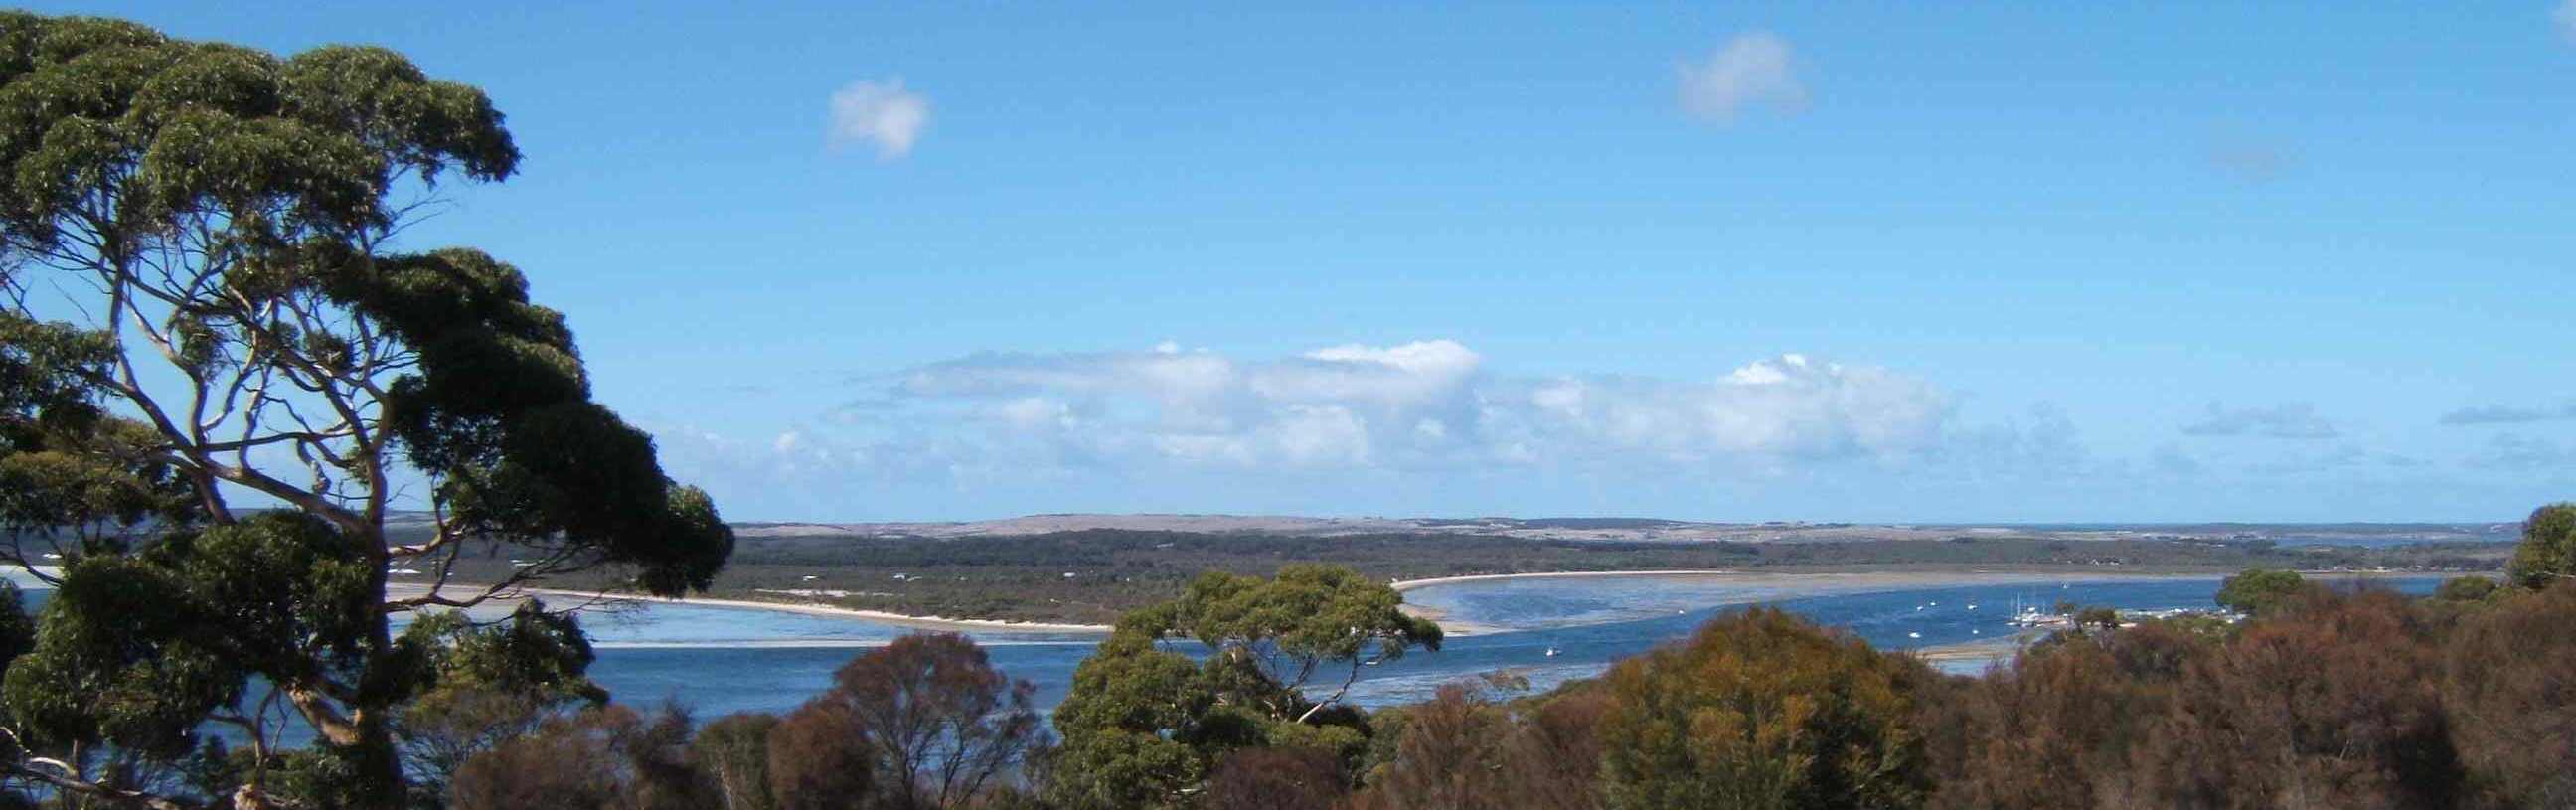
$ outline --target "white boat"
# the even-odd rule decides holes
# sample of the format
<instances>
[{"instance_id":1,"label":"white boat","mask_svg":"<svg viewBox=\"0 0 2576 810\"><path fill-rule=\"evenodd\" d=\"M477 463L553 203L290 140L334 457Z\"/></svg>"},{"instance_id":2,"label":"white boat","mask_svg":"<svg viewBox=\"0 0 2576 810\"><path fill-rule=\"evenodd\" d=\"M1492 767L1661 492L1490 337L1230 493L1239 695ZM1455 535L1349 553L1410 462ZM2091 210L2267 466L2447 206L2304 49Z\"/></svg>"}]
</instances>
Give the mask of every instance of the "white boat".
<instances>
[{"instance_id":1,"label":"white boat","mask_svg":"<svg viewBox=\"0 0 2576 810\"><path fill-rule=\"evenodd\" d=\"M1559 649L1551 645L1545 649L1543 655L1547 657L1554 657L1560 654Z\"/></svg>"},{"instance_id":2,"label":"white boat","mask_svg":"<svg viewBox=\"0 0 2576 810\"><path fill-rule=\"evenodd\" d=\"M1918 632L1908 632L1908 639L1920 639L1922 635Z\"/></svg>"}]
</instances>

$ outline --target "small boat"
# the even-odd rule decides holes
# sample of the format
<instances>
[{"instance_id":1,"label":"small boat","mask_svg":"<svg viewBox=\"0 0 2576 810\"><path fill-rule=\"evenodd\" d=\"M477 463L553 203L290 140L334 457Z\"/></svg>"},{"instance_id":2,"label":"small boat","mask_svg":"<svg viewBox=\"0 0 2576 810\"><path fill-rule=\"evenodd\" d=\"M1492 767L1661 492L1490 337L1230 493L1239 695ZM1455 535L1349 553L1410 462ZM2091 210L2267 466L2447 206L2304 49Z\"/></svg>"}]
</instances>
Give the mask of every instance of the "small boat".
<instances>
[{"instance_id":1,"label":"small boat","mask_svg":"<svg viewBox=\"0 0 2576 810\"><path fill-rule=\"evenodd\" d=\"M1908 639L1920 639L1922 635L1918 632L1908 632Z\"/></svg>"},{"instance_id":2,"label":"small boat","mask_svg":"<svg viewBox=\"0 0 2576 810\"><path fill-rule=\"evenodd\" d=\"M1554 657L1560 655L1560 650L1552 645L1549 645L1544 651L1543 655L1547 657Z\"/></svg>"}]
</instances>

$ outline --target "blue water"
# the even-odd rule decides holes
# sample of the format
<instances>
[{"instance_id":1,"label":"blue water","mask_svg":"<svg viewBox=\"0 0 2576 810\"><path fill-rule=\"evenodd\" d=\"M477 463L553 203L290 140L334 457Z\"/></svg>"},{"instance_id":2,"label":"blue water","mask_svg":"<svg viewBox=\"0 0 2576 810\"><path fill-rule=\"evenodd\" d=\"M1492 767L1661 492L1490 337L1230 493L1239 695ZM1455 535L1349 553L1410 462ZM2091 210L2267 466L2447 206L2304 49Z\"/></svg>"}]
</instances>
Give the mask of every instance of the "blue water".
<instances>
[{"instance_id":1,"label":"blue water","mask_svg":"<svg viewBox=\"0 0 2576 810\"><path fill-rule=\"evenodd\" d=\"M1443 593L1416 592L1441 605L1450 618L1534 628L1453 638L1438 652L1417 652L1401 660L1365 669L1350 697L1366 707L1424 700L1443 683L1495 670L1515 670L1539 689L1598 674L1615 661L1687 635L1700 624L1741 604L1687 605L1742 599L1743 592L1674 580L1588 578L1559 580L1515 580L1442 586ZM2012 584L1818 596L1769 602L1827 625L1846 628L1883 649L1908 649L2010 637L2010 609L2015 600L2045 607L2059 600L2132 610L2210 607L2219 581L2214 579ZM592 676L627 703L677 699L707 717L738 711L786 711L827 686L831 672L862 649L753 647L610 647L601 650ZM1039 705L1050 707L1061 700L1074 668L1092 649L1089 641L1022 641L1024 637L986 634L980 637L997 668L1037 685ZM706 623L740 619L768 628L782 614L696 607L656 605L649 609L697 638L710 633ZM2411 593L2430 593L2438 578L2410 577L2374 580L2374 584ZM1550 627L1556 620L1632 615L1645 609L1659 616ZM652 636L655 620L627 628L629 642ZM865 633L900 634L901 630L870 624ZM839 624L868 623L802 616L792 618Z\"/></svg>"},{"instance_id":2,"label":"blue water","mask_svg":"<svg viewBox=\"0 0 2576 810\"><path fill-rule=\"evenodd\" d=\"M1912 649L2010 637L2015 630L2006 623L2016 602L2047 607L2059 600L2131 610L2211 607L2218 579L2034 582L1961 587L1921 588L1787 598L1774 586L1715 585L1708 581L1637 576L1464 582L1416 590L1406 599L1443 610L1447 619L1504 629L1500 632L1452 637L1439 652L1420 651L1381 666L1365 668L1350 698L1372 708L1427 699L1441 684L1496 670L1514 670L1540 691L1568 680L1597 675L1618 660L1684 637L1708 619L1752 601L1776 605L1824 624L1844 628L1882 649ZM753 609L655 603L585 617L585 625L600 647L591 675L623 702L639 705L674 699L707 719L736 711L787 711L826 687L833 671L851 658L910 630L874 622ZM1037 687L1037 703L1048 710L1061 701L1075 667L1091 652L1097 638L1057 635L975 633L996 667ZM2429 593L2441 580L2430 577L2386 577L2370 583L2412 594ZM30 610L40 604L45 591L27 592Z\"/></svg>"}]
</instances>

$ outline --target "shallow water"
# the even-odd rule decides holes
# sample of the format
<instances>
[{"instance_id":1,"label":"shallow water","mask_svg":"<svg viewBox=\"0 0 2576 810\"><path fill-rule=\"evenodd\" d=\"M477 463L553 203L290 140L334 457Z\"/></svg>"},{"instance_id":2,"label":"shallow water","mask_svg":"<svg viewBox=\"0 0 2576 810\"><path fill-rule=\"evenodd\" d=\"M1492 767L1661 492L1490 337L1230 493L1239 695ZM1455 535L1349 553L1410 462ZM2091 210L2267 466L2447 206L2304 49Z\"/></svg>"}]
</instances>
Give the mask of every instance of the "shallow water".
<instances>
[{"instance_id":1,"label":"shallow water","mask_svg":"<svg viewBox=\"0 0 2576 810\"><path fill-rule=\"evenodd\" d=\"M1499 669L1515 669L1539 689L1602 672L1613 662L1683 636L1713 616L1742 606L1725 602L1763 596L1670 578L1605 578L1508 580L1442 586L1433 596L1452 617L1487 624L1550 627L1453 638L1438 652L1417 652L1401 660L1364 669L1351 698L1364 706L1382 706L1422 700L1444 683ZM2008 620L2014 600L2045 606L2060 600L2132 610L2210 607L2219 580L2208 579L2016 584L1912 589L1806 597L1769 602L1830 626L1843 627L1882 649L1911 649L2010 637ZM611 646L601 650L592 675L626 702L678 699L707 717L738 711L781 711L827 686L830 672L862 649L836 648ZM846 639L890 638L906 630L861 621L693 606L653 605L624 627L595 630L603 640L645 645L669 638L753 638L763 631L822 622ZM1090 641L1036 640L1015 633L977 634L997 668L1038 686L1038 703L1049 708L1061 700L1074 668L1091 650ZM2440 580L2427 577L2391 577L2375 583L2410 593L2428 593ZM1983 661L1946 662L1947 668L1975 671ZM1648 614L1652 617L1590 623L1594 618Z\"/></svg>"},{"instance_id":2,"label":"shallow water","mask_svg":"<svg viewBox=\"0 0 2576 810\"><path fill-rule=\"evenodd\" d=\"M1587 577L1463 582L1416 590L1406 598L1446 611L1450 619L1518 630L1451 638L1438 652L1418 651L1402 659L1363 670L1349 697L1371 708L1427 699L1440 685L1495 670L1513 670L1541 691L1571 679L1596 676L1616 661L1681 638L1711 618L1757 599L1852 633L1883 649L1915 649L2007 638L2015 631L2007 622L2016 602L2045 607L2059 600L2132 610L2211 607L2217 578L2055 583L2041 582L1890 590L1781 599L1781 589L1661 577ZM584 616L585 626L599 647L591 675L623 702L640 705L675 699L705 719L740 711L786 711L828 686L831 672L854 656L913 630L878 622L747 608L649 603ZM973 631L998 669L1036 685L1038 705L1049 710L1062 699L1075 667L1091 652L1097 637ZM2441 580L2433 577L2386 577L2372 584L2414 594L2429 593ZM1943 661L1951 671L1977 671L1985 660ZM41 605L45 591L29 590L29 610Z\"/></svg>"}]
</instances>

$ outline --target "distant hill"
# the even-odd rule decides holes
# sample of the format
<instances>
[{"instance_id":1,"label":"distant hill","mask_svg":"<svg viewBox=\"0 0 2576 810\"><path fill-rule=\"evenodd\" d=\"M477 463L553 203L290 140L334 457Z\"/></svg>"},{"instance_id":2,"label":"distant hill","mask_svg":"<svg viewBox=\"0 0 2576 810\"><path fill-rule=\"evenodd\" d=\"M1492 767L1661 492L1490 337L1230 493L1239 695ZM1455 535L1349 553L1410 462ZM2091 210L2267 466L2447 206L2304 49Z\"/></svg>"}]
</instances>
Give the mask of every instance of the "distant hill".
<instances>
[{"instance_id":1,"label":"distant hill","mask_svg":"<svg viewBox=\"0 0 2576 810\"><path fill-rule=\"evenodd\" d=\"M2519 523L2264 524L2240 523L2142 524L1876 524L1788 522L1727 523L1627 517L1465 518L1314 517L1263 515L1151 514L1044 514L982 521L837 523L749 522L734 524L739 535L752 538L828 537L927 538L1009 537L1095 530L1310 537L1404 534L1467 535L1606 542L1823 542L2014 537L2037 537L2074 540L2199 540L2270 541L2285 545L2391 545L2412 543L2509 542L2517 538Z\"/></svg>"}]
</instances>

